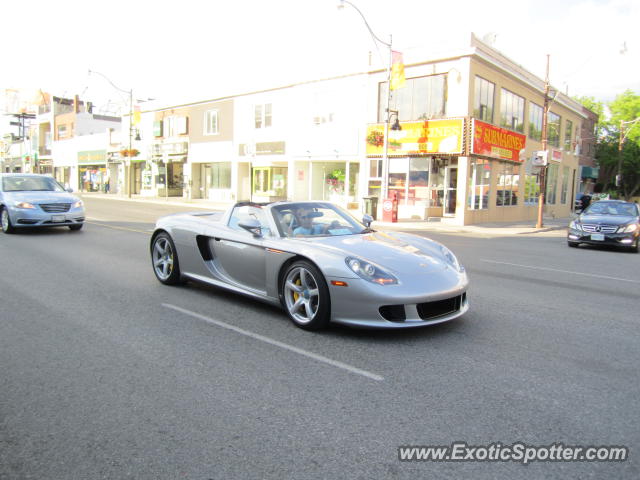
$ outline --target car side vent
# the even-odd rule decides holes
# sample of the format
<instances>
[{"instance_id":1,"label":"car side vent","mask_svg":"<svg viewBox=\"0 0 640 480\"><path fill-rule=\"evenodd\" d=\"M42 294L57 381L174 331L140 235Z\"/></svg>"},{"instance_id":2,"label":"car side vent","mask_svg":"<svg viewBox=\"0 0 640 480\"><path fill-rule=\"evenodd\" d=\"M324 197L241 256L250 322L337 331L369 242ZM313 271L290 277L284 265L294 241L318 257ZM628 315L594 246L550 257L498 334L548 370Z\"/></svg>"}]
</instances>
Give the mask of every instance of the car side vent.
<instances>
[{"instance_id":1,"label":"car side vent","mask_svg":"<svg viewBox=\"0 0 640 480\"><path fill-rule=\"evenodd\" d=\"M394 322L402 322L406 320L406 315L404 305L387 305L379 308L379 312L386 320Z\"/></svg>"},{"instance_id":2,"label":"car side vent","mask_svg":"<svg viewBox=\"0 0 640 480\"><path fill-rule=\"evenodd\" d=\"M199 234L196 238L197 245L201 255L204 261L209 261L213 259L213 255L209 245L210 237L204 236Z\"/></svg>"}]
</instances>

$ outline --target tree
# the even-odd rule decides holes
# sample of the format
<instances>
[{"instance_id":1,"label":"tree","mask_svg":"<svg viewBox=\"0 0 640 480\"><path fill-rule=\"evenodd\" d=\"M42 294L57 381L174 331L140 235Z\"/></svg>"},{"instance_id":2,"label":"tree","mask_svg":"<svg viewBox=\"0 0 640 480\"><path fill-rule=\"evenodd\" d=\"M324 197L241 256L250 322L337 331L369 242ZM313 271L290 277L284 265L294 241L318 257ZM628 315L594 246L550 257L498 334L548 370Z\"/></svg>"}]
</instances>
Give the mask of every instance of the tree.
<instances>
[{"instance_id":1,"label":"tree","mask_svg":"<svg viewBox=\"0 0 640 480\"><path fill-rule=\"evenodd\" d=\"M603 116L604 111L603 104L590 97L579 97L575 99L600 116L600 121L597 129L596 158L597 162L600 167L600 177L604 182L604 191L617 191L619 196L628 200L640 191L640 97L628 89L607 104L611 117L605 120ZM616 186L616 178L619 163L621 167L622 180L620 185ZM619 150L621 137L623 141L621 151Z\"/></svg>"}]
</instances>

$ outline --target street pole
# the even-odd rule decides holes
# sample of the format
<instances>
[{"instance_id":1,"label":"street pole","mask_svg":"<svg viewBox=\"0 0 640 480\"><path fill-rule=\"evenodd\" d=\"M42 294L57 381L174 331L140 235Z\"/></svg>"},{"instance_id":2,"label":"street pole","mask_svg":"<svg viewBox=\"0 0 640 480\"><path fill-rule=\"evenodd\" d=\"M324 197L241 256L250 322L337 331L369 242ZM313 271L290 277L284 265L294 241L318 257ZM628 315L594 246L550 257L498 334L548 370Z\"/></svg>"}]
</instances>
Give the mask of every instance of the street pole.
<instances>
[{"instance_id":1,"label":"street pole","mask_svg":"<svg viewBox=\"0 0 640 480\"><path fill-rule=\"evenodd\" d=\"M129 169L128 175L129 183L128 194L128 198L132 198L132 186L133 182L132 175L132 139L133 117L133 92L131 88L129 91L129 100L130 98L129 107L130 105L129 114L129 142L128 171Z\"/></svg>"},{"instance_id":2,"label":"street pole","mask_svg":"<svg viewBox=\"0 0 640 480\"><path fill-rule=\"evenodd\" d=\"M548 146L548 140L547 136L548 124L549 98L549 92L550 88L549 81L549 54L547 54L547 59L544 92L543 117L542 130L542 150L546 153ZM545 196L547 171L549 159L547 153L547 160L545 165L541 167L540 174L540 189L538 201L538 214L536 228L543 228L543 216Z\"/></svg>"}]
</instances>

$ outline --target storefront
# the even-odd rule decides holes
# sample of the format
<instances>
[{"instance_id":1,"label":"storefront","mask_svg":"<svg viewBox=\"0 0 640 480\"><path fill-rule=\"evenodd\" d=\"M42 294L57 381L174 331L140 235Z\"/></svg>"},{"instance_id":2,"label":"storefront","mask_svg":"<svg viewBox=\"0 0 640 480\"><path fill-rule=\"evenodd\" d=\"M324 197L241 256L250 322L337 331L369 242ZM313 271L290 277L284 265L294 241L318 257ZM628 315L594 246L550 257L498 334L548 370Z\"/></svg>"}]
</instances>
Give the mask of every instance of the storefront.
<instances>
[{"instance_id":1,"label":"storefront","mask_svg":"<svg viewBox=\"0 0 640 480\"><path fill-rule=\"evenodd\" d=\"M82 151L78 152L78 190L82 192L104 192L108 177L107 170L106 150L94 150L92 151Z\"/></svg>"},{"instance_id":2,"label":"storefront","mask_svg":"<svg viewBox=\"0 0 640 480\"><path fill-rule=\"evenodd\" d=\"M387 149L388 165L388 197L398 200L398 212L400 218L419 218L455 216L458 208L458 157L463 154L465 119L450 119L430 120L419 122L405 122L401 124L401 130L390 130ZM384 171L384 124L368 125L366 144L366 150L369 166L368 195L380 198L383 185Z\"/></svg>"}]
</instances>

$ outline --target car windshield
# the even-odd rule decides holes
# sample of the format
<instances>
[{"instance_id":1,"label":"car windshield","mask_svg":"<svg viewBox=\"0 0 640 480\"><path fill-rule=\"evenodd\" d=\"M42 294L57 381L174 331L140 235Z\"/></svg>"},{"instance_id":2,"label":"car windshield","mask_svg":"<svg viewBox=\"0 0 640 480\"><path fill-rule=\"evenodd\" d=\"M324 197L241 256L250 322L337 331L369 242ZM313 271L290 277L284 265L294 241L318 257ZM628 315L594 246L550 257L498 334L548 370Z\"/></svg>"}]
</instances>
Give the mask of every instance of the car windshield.
<instances>
[{"instance_id":1,"label":"car windshield","mask_svg":"<svg viewBox=\"0 0 640 480\"><path fill-rule=\"evenodd\" d=\"M638 209L636 205L631 203L622 203L600 202L595 202L584 212L585 214L602 215L638 216Z\"/></svg>"},{"instance_id":2,"label":"car windshield","mask_svg":"<svg viewBox=\"0 0 640 480\"><path fill-rule=\"evenodd\" d=\"M370 230L341 208L329 203L303 202L305 203L291 203L274 206L271 211L282 236L287 237L336 236L341 235L351 235L369 232Z\"/></svg>"},{"instance_id":3,"label":"car windshield","mask_svg":"<svg viewBox=\"0 0 640 480\"><path fill-rule=\"evenodd\" d=\"M40 176L11 176L9 177L3 177L3 191L8 192L31 191L42 191L65 192L64 188L54 179L52 177Z\"/></svg>"}]
</instances>

